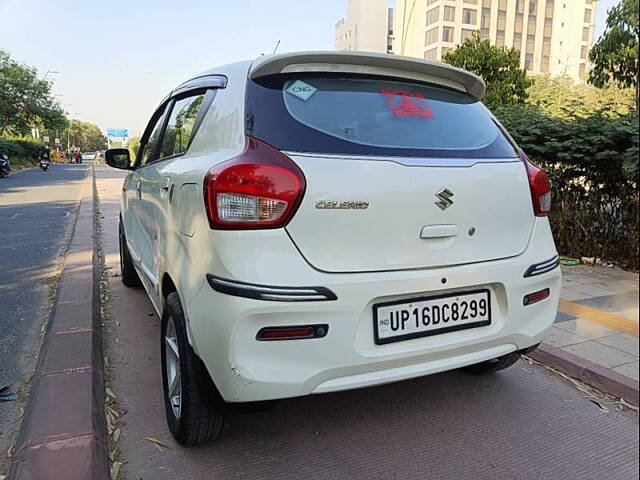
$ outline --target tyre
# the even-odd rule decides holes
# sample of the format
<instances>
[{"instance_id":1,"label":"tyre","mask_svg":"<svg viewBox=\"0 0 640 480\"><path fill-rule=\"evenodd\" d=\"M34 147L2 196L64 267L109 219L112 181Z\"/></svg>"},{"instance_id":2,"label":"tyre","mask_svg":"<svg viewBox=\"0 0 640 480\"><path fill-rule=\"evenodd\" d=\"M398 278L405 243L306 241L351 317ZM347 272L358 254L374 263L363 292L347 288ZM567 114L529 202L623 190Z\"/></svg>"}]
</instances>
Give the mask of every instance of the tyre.
<instances>
[{"instance_id":1,"label":"tyre","mask_svg":"<svg viewBox=\"0 0 640 480\"><path fill-rule=\"evenodd\" d=\"M166 415L169 428L176 441L185 446L193 446L219 439L228 428L229 417L215 408L215 388L204 365L194 352L188 341L184 313L177 293L173 292L166 299L162 320L161 350L163 385Z\"/></svg>"},{"instance_id":2,"label":"tyre","mask_svg":"<svg viewBox=\"0 0 640 480\"><path fill-rule=\"evenodd\" d=\"M499 371L508 368L517 362L521 356L519 352L513 352L495 359L483 362L465 367L464 370L473 374L484 374Z\"/></svg>"},{"instance_id":3,"label":"tyre","mask_svg":"<svg viewBox=\"0 0 640 480\"><path fill-rule=\"evenodd\" d=\"M127 245L124 230L122 223L122 219L120 219L119 226L119 246L120 256L121 278L123 284L128 287L137 287L141 286L141 281L134 267Z\"/></svg>"}]
</instances>

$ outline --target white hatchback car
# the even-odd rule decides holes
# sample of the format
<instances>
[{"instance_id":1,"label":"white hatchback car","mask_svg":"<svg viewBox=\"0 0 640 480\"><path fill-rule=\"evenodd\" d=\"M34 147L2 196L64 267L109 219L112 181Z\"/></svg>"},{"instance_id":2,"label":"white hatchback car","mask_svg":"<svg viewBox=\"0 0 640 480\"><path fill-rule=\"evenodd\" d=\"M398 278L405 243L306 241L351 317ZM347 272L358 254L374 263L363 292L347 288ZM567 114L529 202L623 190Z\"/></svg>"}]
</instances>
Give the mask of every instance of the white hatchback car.
<instances>
[{"instance_id":1,"label":"white hatchback car","mask_svg":"<svg viewBox=\"0 0 640 480\"><path fill-rule=\"evenodd\" d=\"M123 184L120 231L122 279L128 287L142 283L162 319L162 365L167 418L171 431L179 442L189 446L219 437L234 405L377 385L464 367L476 373L505 369L540 342L556 316L562 278L548 217L551 189L545 173L530 162L480 100L486 88L482 80L471 73L439 63L387 55L346 52L307 52L267 56L214 69L181 84L161 103L147 127L135 162L124 149L108 150L108 165L131 170Z\"/></svg>"}]
</instances>

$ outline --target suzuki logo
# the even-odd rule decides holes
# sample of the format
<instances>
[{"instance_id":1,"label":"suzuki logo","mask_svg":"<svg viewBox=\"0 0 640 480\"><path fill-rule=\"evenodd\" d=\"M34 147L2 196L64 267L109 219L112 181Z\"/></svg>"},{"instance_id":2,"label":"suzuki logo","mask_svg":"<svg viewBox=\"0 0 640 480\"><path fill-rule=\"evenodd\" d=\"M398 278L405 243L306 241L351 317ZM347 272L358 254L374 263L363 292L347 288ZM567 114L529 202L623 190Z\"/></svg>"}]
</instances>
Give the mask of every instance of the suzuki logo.
<instances>
[{"instance_id":1,"label":"suzuki logo","mask_svg":"<svg viewBox=\"0 0 640 480\"><path fill-rule=\"evenodd\" d=\"M439 199L439 200L434 203L443 211L453 204L451 198L454 194L448 188L443 188L434 195Z\"/></svg>"}]
</instances>

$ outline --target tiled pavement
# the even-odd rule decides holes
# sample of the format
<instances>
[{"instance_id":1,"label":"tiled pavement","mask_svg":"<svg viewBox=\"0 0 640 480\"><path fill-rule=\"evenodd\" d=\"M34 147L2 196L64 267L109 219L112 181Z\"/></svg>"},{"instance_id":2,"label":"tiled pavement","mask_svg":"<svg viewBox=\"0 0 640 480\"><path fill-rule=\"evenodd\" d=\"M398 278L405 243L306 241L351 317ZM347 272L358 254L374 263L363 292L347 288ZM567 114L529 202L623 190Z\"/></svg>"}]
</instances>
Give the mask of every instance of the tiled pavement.
<instances>
[{"instance_id":1,"label":"tiled pavement","mask_svg":"<svg viewBox=\"0 0 640 480\"><path fill-rule=\"evenodd\" d=\"M618 269L595 266L578 265L570 267L563 266L563 286L558 316L546 343L613 370L635 380L639 379L638 312L639 278L637 274Z\"/></svg>"}]
</instances>

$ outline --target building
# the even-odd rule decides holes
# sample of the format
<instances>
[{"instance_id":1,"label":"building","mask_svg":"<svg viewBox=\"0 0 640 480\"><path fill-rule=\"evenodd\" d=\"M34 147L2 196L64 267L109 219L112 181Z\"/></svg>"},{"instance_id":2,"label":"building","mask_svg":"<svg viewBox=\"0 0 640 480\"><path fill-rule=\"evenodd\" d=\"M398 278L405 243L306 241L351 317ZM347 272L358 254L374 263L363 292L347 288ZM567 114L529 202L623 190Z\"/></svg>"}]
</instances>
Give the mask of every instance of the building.
<instances>
[{"instance_id":1,"label":"building","mask_svg":"<svg viewBox=\"0 0 640 480\"><path fill-rule=\"evenodd\" d=\"M488 39L497 46L513 47L521 51L521 67L533 74L567 75L578 81L585 76L588 66L588 51L593 43L597 0L396 0L395 13L393 53L439 61L445 53L455 47L475 32L479 32L482 39Z\"/></svg>"},{"instance_id":2,"label":"building","mask_svg":"<svg viewBox=\"0 0 640 480\"><path fill-rule=\"evenodd\" d=\"M388 6L388 0L348 0L347 16L335 23L335 50L356 50L386 53L391 53L393 42L393 11Z\"/></svg>"}]
</instances>

